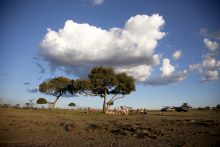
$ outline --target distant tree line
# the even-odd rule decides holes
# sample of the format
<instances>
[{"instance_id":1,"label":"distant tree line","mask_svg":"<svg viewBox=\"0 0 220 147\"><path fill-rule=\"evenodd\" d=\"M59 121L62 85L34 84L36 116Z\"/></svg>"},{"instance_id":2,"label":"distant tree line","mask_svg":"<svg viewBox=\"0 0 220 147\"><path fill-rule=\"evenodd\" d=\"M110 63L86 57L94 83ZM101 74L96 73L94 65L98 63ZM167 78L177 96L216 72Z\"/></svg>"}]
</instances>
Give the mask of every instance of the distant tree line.
<instances>
[{"instance_id":1,"label":"distant tree line","mask_svg":"<svg viewBox=\"0 0 220 147\"><path fill-rule=\"evenodd\" d=\"M188 103L184 103L179 107L186 109L187 110L191 109L196 110L220 110L220 104L217 104L216 107L204 106L206 107L200 107L194 108L188 105Z\"/></svg>"},{"instance_id":2,"label":"distant tree line","mask_svg":"<svg viewBox=\"0 0 220 147\"><path fill-rule=\"evenodd\" d=\"M207 106L203 107L192 108L190 105L189 107L187 102L186 104L184 103L179 107L186 109L186 105L188 109L187 110L191 109L192 110L199 110L203 111L208 110L215 110L220 111L220 104L218 104L214 107ZM0 107L3 108L20 108L33 109L37 109L37 108L30 105L32 104L28 102L24 104L26 105L22 107L20 104L10 105L12 104L6 104L8 103L2 104L0 102ZM43 98L39 98L37 104L44 105L42 104L46 104L48 103L46 99L45 100L45 101L41 99ZM77 105L76 104L72 102L68 104L69 107L73 108ZM111 102L110 105L113 105L113 102ZM44 102L41 102L42 101Z\"/></svg>"}]
</instances>

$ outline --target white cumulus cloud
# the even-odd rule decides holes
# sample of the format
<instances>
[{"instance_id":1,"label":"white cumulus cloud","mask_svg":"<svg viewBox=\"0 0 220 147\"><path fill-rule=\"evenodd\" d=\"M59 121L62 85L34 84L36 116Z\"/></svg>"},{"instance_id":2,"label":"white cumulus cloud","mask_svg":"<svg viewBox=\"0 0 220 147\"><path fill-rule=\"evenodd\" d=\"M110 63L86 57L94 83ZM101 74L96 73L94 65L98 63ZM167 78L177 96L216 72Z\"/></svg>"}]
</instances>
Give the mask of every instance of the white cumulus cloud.
<instances>
[{"instance_id":1,"label":"white cumulus cloud","mask_svg":"<svg viewBox=\"0 0 220 147\"><path fill-rule=\"evenodd\" d=\"M160 55L155 52L159 40L163 38L166 35L161 30L165 23L163 17L157 14L150 15L152 16L144 15L137 15L129 18L125 23L124 28L119 28L103 29L99 27L90 25L86 23L78 23L71 20L66 20L64 27L56 31L49 28L40 44L39 53L45 60L49 62L52 68L64 68L67 73L73 73L81 77L88 74L89 70L94 66L111 66L119 72L124 71L133 76L139 81L145 81L151 74L152 68L160 63ZM175 71L171 65L167 68L171 68L169 72L164 70L165 76Z\"/></svg>"},{"instance_id":2,"label":"white cumulus cloud","mask_svg":"<svg viewBox=\"0 0 220 147\"><path fill-rule=\"evenodd\" d=\"M220 68L220 61L215 61L217 60L211 57L206 57L203 61L201 66L203 66L201 67L205 70L212 70L215 69L213 70Z\"/></svg>"},{"instance_id":3,"label":"white cumulus cloud","mask_svg":"<svg viewBox=\"0 0 220 147\"><path fill-rule=\"evenodd\" d=\"M217 60L213 58L208 56L209 57L204 58L202 62L202 63L197 64L193 64L189 66L190 70L192 71L197 70L201 72L206 71L212 70L216 70L220 69L220 61L215 61Z\"/></svg>"},{"instance_id":4,"label":"white cumulus cloud","mask_svg":"<svg viewBox=\"0 0 220 147\"><path fill-rule=\"evenodd\" d=\"M147 80L143 82L146 85L151 85L155 86L164 85L168 85L168 84L176 82L181 81L186 78L187 74L188 74L187 70L182 70L184 71L180 71L176 73L172 74L168 76L163 76L161 75L157 77L147 79Z\"/></svg>"},{"instance_id":5,"label":"white cumulus cloud","mask_svg":"<svg viewBox=\"0 0 220 147\"><path fill-rule=\"evenodd\" d=\"M176 60L180 59L182 55L182 51L180 50L178 50L174 52L173 55L173 59Z\"/></svg>"},{"instance_id":6,"label":"white cumulus cloud","mask_svg":"<svg viewBox=\"0 0 220 147\"><path fill-rule=\"evenodd\" d=\"M165 85L183 80L187 74L187 70L175 72L175 67L170 63L170 59L166 58L162 59L162 66L160 67L161 75L151 78L152 72L157 65L160 65L160 61L162 57L160 53L156 53L156 48L158 45L158 41L166 35L161 30L165 23L163 17L157 14L150 15L152 16L144 15L137 15L129 18L125 23L124 28L117 28L103 29L97 26L94 26L87 23L78 23L71 20L66 20L64 27L56 31L49 28L41 42L39 52L45 61L49 62L50 67L52 70L57 69L63 69L68 74L74 74L80 77L86 77L93 66L112 66L116 72L125 72L134 77L138 81L140 81L147 85ZM178 58L182 55L176 55Z\"/></svg>"},{"instance_id":7,"label":"white cumulus cloud","mask_svg":"<svg viewBox=\"0 0 220 147\"><path fill-rule=\"evenodd\" d=\"M218 80L219 76L218 75L218 71L216 70L212 71L206 71L204 72L204 76L202 80L202 82L210 81L214 80Z\"/></svg>"},{"instance_id":8,"label":"white cumulus cloud","mask_svg":"<svg viewBox=\"0 0 220 147\"><path fill-rule=\"evenodd\" d=\"M161 73L162 71L162 76L169 76L175 71L175 67L170 64L170 60L168 58L164 58L162 64L161 68L160 69Z\"/></svg>"},{"instance_id":9,"label":"white cumulus cloud","mask_svg":"<svg viewBox=\"0 0 220 147\"><path fill-rule=\"evenodd\" d=\"M216 61L216 59L210 56L205 56L202 62L203 63L194 64L190 65L189 68L190 71L199 71L200 75L201 73L203 77L202 79L202 82L205 82L214 80L218 80L219 76L218 77L218 73L220 69L220 61Z\"/></svg>"},{"instance_id":10,"label":"white cumulus cloud","mask_svg":"<svg viewBox=\"0 0 220 147\"><path fill-rule=\"evenodd\" d=\"M207 48L211 51L215 51L219 46L220 45L216 42L209 40L208 38L204 38L204 43Z\"/></svg>"},{"instance_id":11,"label":"white cumulus cloud","mask_svg":"<svg viewBox=\"0 0 220 147\"><path fill-rule=\"evenodd\" d=\"M125 72L130 75L134 77L137 81L145 81L150 76L152 71L152 67L147 65L138 65L138 66L126 68L125 66L125 68L121 67L116 68L116 72L121 73L121 72Z\"/></svg>"}]
</instances>

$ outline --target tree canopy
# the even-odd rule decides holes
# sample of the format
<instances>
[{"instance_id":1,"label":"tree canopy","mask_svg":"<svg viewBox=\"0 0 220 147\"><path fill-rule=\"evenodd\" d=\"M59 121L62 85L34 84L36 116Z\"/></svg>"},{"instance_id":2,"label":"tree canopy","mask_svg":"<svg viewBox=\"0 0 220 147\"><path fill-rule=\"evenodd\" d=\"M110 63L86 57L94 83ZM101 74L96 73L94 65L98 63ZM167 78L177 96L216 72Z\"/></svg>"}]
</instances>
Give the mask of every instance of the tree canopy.
<instances>
[{"instance_id":1,"label":"tree canopy","mask_svg":"<svg viewBox=\"0 0 220 147\"><path fill-rule=\"evenodd\" d=\"M75 103L71 102L71 104L70 102L68 106L73 107L77 106L76 105Z\"/></svg>"},{"instance_id":2,"label":"tree canopy","mask_svg":"<svg viewBox=\"0 0 220 147\"><path fill-rule=\"evenodd\" d=\"M91 71L89 75L88 76L91 82L91 89L93 94L98 95L105 98L106 94L110 94L114 88L117 83L117 80L114 72L112 68L110 67L94 67Z\"/></svg>"},{"instance_id":3,"label":"tree canopy","mask_svg":"<svg viewBox=\"0 0 220 147\"><path fill-rule=\"evenodd\" d=\"M40 98L37 100L37 104L41 104L41 105L43 109L43 104L47 104L47 100L44 98Z\"/></svg>"},{"instance_id":4,"label":"tree canopy","mask_svg":"<svg viewBox=\"0 0 220 147\"><path fill-rule=\"evenodd\" d=\"M71 81L71 80L65 77L60 76L62 77L57 77L50 80L46 82L41 83L39 87L39 91L43 93L50 94L48 95L53 95L58 97L64 94L68 91L68 87Z\"/></svg>"},{"instance_id":5,"label":"tree canopy","mask_svg":"<svg viewBox=\"0 0 220 147\"><path fill-rule=\"evenodd\" d=\"M59 98L63 95L68 93L69 91L69 87L71 83L71 80L65 77L64 77L60 76L62 77L57 77L50 80L46 82L41 83L39 86L39 91L43 93L51 95L56 96L56 100L53 103L52 108L54 108L55 104Z\"/></svg>"},{"instance_id":6,"label":"tree canopy","mask_svg":"<svg viewBox=\"0 0 220 147\"><path fill-rule=\"evenodd\" d=\"M69 92L72 94L77 94L75 93L84 94L88 91L90 91L91 87L91 83L90 80L78 79L74 80L71 80L71 82L68 88Z\"/></svg>"},{"instance_id":7,"label":"tree canopy","mask_svg":"<svg viewBox=\"0 0 220 147\"><path fill-rule=\"evenodd\" d=\"M37 104L47 104L47 100L44 98L40 98L37 100Z\"/></svg>"},{"instance_id":8,"label":"tree canopy","mask_svg":"<svg viewBox=\"0 0 220 147\"><path fill-rule=\"evenodd\" d=\"M184 103L180 106L183 108L187 110L191 108L192 107L187 104L189 103Z\"/></svg>"}]
</instances>

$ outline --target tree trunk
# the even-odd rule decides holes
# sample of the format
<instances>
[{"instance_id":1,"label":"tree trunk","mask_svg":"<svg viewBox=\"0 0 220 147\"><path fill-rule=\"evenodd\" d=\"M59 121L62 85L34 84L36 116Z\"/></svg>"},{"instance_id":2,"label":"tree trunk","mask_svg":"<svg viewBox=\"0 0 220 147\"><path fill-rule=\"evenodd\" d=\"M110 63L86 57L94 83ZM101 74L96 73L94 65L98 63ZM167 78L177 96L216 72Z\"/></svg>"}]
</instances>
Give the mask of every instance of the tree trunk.
<instances>
[{"instance_id":1,"label":"tree trunk","mask_svg":"<svg viewBox=\"0 0 220 147\"><path fill-rule=\"evenodd\" d=\"M58 96L55 101L54 101L52 105L52 109L54 109L56 103L60 97L61 96Z\"/></svg>"},{"instance_id":2,"label":"tree trunk","mask_svg":"<svg viewBox=\"0 0 220 147\"><path fill-rule=\"evenodd\" d=\"M105 114L107 107L106 101L107 97L107 96L105 94L104 98L103 107L103 111Z\"/></svg>"}]
</instances>

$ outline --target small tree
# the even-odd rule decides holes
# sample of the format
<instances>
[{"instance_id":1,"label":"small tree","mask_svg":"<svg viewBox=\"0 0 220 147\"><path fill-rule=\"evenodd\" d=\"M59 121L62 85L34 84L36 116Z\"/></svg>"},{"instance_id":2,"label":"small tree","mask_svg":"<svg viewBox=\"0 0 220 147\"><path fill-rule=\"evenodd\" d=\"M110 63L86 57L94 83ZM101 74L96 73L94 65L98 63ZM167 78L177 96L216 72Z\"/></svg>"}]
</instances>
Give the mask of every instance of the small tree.
<instances>
[{"instance_id":1,"label":"small tree","mask_svg":"<svg viewBox=\"0 0 220 147\"><path fill-rule=\"evenodd\" d=\"M76 104L72 102L73 103L69 103L68 107L69 106L72 108L76 106Z\"/></svg>"},{"instance_id":2,"label":"small tree","mask_svg":"<svg viewBox=\"0 0 220 147\"><path fill-rule=\"evenodd\" d=\"M30 103L26 102L28 103L25 103L27 109L28 108L30 107Z\"/></svg>"},{"instance_id":3,"label":"small tree","mask_svg":"<svg viewBox=\"0 0 220 147\"><path fill-rule=\"evenodd\" d=\"M191 107L187 104L189 103L184 103L180 106L183 108L187 110L189 110Z\"/></svg>"},{"instance_id":4,"label":"small tree","mask_svg":"<svg viewBox=\"0 0 220 147\"><path fill-rule=\"evenodd\" d=\"M67 78L63 77L59 77L52 79L46 82L41 83L39 86L39 91L43 93L51 95L56 96L56 98L54 102L53 103L52 107L53 109L55 105L59 98L65 94L67 94L69 91L69 87L71 83L71 80Z\"/></svg>"},{"instance_id":5,"label":"small tree","mask_svg":"<svg viewBox=\"0 0 220 147\"><path fill-rule=\"evenodd\" d=\"M135 79L134 81L133 77L129 76L125 73L123 73L115 74L114 70L110 67L94 67L91 71L89 75L89 79L91 83L91 91L92 95L99 96L102 98L103 98L103 112L105 112L108 108L111 103L118 99L122 98L126 95L132 93L130 92L135 91ZM111 94L111 98L108 100L107 96Z\"/></svg>"},{"instance_id":6,"label":"small tree","mask_svg":"<svg viewBox=\"0 0 220 147\"><path fill-rule=\"evenodd\" d=\"M41 105L43 109L43 104L47 104L47 100L44 98L40 98L37 100L37 104L41 104Z\"/></svg>"},{"instance_id":7,"label":"small tree","mask_svg":"<svg viewBox=\"0 0 220 147\"><path fill-rule=\"evenodd\" d=\"M220 110L220 104L217 104L216 106L216 110Z\"/></svg>"}]
</instances>

